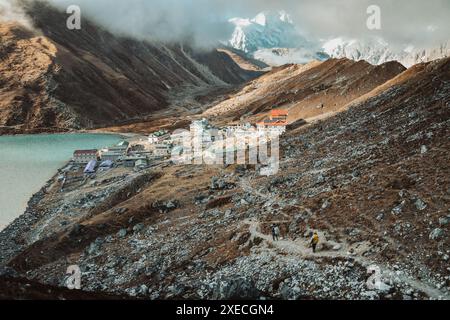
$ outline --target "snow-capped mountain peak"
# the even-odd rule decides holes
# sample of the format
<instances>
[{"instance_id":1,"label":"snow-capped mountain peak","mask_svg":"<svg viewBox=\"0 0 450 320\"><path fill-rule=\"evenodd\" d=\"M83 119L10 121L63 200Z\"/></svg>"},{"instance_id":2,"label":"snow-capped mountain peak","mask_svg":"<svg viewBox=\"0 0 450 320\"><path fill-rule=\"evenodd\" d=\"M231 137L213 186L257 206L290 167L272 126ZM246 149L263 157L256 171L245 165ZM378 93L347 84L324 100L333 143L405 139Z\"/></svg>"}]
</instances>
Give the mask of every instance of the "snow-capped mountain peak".
<instances>
[{"instance_id":1,"label":"snow-capped mountain peak","mask_svg":"<svg viewBox=\"0 0 450 320\"><path fill-rule=\"evenodd\" d=\"M363 38L347 38L343 36L322 40L307 40L295 26L289 14L283 10L278 12L262 12L252 18L233 18L228 21L234 25L234 31L228 45L244 52L270 65L278 65L290 63L306 63L312 60L323 60L329 58L348 58L356 61L365 60L372 64L380 64L390 61L397 61L408 67L420 62L425 62L450 55L450 42L444 43L437 47L425 48L420 48L408 43L401 46L391 46L386 40L379 36L375 36Z\"/></svg>"},{"instance_id":2,"label":"snow-capped mountain peak","mask_svg":"<svg viewBox=\"0 0 450 320\"><path fill-rule=\"evenodd\" d=\"M293 21L291 17L288 13L284 11L280 11L279 13L280 17L280 20L287 23L293 24Z\"/></svg>"},{"instance_id":3,"label":"snow-capped mountain peak","mask_svg":"<svg viewBox=\"0 0 450 320\"><path fill-rule=\"evenodd\" d=\"M249 19L237 18L228 19L230 20L228 21L237 27L245 27L251 25L252 23Z\"/></svg>"},{"instance_id":4,"label":"snow-capped mountain peak","mask_svg":"<svg viewBox=\"0 0 450 320\"><path fill-rule=\"evenodd\" d=\"M255 23L262 26L266 26L267 20L266 14L262 12L263 13L260 13L251 20L252 23Z\"/></svg>"},{"instance_id":5,"label":"snow-capped mountain peak","mask_svg":"<svg viewBox=\"0 0 450 320\"><path fill-rule=\"evenodd\" d=\"M262 61L270 65L281 65L287 63L305 63L311 60L318 59L323 59L323 56L317 54L317 50L318 46L312 43L305 38L294 25L293 21L288 13L283 11L273 13L269 12L262 12L250 19L234 18L228 21L234 25L234 31L228 45L236 49L243 51L257 59Z\"/></svg>"},{"instance_id":6,"label":"snow-capped mountain peak","mask_svg":"<svg viewBox=\"0 0 450 320\"><path fill-rule=\"evenodd\" d=\"M233 47L248 53L252 53L260 49L280 47L297 47L306 41L300 34L293 24L288 12L282 11L274 13L266 12L262 12L250 19L246 18L233 18L228 21L234 25L234 31L228 44Z\"/></svg>"},{"instance_id":7,"label":"snow-capped mountain peak","mask_svg":"<svg viewBox=\"0 0 450 320\"><path fill-rule=\"evenodd\" d=\"M322 46L323 51L331 57L338 58L347 58L358 61L359 60L366 60L374 64L379 64L384 62L388 59L390 59L393 54L389 49L389 45L380 37L374 37L365 41L359 41L356 39L347 39L342 37L338 37L324 42Z\"/></svg>"},{"instance_id":8,"label":"snow-capped mountain peak","mask_svg":"<svg viewBox=\"0 0 450 320\"><path fill-rule=\"evenodd\" d=\"M403 64L404 66L409 67L417 63L424 62L444 57L450 55L450 46L448 42L443 44L438 47L434 48L419 49L409 43L399 48L392 47L382 37L372 37L364 39L347 39L343 37L339 37L326 41L322 43L322 50L331 57L336 58L347 58L358 61L365 60L372 64L381 64L390 61L397 61Z\"/></svg>"}]
</instances>

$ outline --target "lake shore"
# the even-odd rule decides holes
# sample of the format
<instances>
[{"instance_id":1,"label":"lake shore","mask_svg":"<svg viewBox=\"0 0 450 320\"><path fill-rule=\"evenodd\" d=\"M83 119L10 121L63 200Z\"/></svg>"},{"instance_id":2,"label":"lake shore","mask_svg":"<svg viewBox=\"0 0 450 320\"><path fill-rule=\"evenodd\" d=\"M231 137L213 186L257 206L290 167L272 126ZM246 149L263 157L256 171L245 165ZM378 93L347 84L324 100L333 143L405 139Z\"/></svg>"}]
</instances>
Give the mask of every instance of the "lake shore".
<instances>
[{"instance_id":1,"label":"lake shore","mask_svg":"<svg viewBox=\"0 0 450 320\"><path fill-rule=\"evenodd\" d=\"M0 199L3 204L0 207L2 214L0 222L0 230L4 229L12 221L25 209L28 201L32 199L33 195L40 192L45 182L53 178L60 168L64 167L71 158L71 155L75 149L96 147L100 148L127 138L130 135L121 135L109 133L90 133L86 132L78 133L69 133L57 134L7 135L0 136L0 143L4 152L1 157L2 163L0 166L0 172L3 172L4 181L3 192L1 187L2 195Z\"/></svg>"},{"instance_id":2,"label":"lake shore","mask_svg":"<svg viewBox=\"0 0 450 320\"><path fill-rule=\"evenodd\" d=\"M14 129L8 127L0 126L0 137L5 136L11 136L34 135L67 134L93 134L112 135L119 136L123 139L132 138L140 135L135 133L129 132L117 132L105 130L95 130L97 129L89 130L59 130L61 131L55 130L55 131L44 129L39 129L27 131Z\"/></svg>"}]
</instances>

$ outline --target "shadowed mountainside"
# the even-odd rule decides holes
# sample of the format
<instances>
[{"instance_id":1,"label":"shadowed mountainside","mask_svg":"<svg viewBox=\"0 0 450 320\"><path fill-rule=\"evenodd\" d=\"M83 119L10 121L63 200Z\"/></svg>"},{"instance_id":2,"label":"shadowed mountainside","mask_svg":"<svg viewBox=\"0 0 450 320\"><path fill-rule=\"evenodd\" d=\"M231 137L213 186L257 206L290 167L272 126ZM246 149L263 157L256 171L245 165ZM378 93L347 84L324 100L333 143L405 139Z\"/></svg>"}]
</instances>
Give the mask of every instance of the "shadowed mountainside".
<instances>
[{"instance_id":1,"label":"shadowed mountainside","mask_svg":"<svg viewBox=\"0 0 450 320\"><path fill-rule=\"evenodd\" d=\"M66 27L66 15L41 2L33 2L26 5L25 9L38 31L30 31L19 25L2 23L0 27L0 126L13 131L48 131L99 127L123 122L140 120L159 111L170 111L172 105L186 97L207 96L210 91L227 90L260 74L254 71L243 70L226 54L216 50L197 52L181 44L164 45L118 37L83 19L82 29L70 31ZM180 111L174 107L175 114Z\"/></svg>"}]
</instances>

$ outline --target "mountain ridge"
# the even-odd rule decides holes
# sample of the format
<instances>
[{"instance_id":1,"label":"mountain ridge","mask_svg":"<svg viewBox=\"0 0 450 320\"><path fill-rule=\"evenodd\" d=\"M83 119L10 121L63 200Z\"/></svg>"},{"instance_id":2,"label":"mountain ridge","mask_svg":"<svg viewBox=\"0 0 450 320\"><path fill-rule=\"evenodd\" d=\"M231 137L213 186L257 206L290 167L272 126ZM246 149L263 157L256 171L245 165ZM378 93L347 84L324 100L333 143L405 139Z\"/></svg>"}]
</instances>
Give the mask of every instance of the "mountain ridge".
<instances>
[{"instance_id":1,"label":"mountain ridge","mask_svg":"<svg viewBox=\"0 0 450 320\"><path fill-rule=\"evenodd\" d=\"M391 61L397 61L408 67L421 62L427 62L449 56L450 52L450 40L435 46L414 47L410 44L406 44L396 49L379 36L370 36L360 39L341 36L312 41L302 36L300 31L296 29L288 14L284 12L276 14L272 13L261 13L252 19L234 18L229 21L236 27L228 43L232 47L243 51L252 57L262 61L272 66L294 63L307 63L313 60L325 60L329 58L348 58L356 61L365 60L372 64L379 65ZM271 18L272 25L260 24L257 22L267 16ZM278 19L277 23L272 22Z\"/></svg>"}]
</instances>

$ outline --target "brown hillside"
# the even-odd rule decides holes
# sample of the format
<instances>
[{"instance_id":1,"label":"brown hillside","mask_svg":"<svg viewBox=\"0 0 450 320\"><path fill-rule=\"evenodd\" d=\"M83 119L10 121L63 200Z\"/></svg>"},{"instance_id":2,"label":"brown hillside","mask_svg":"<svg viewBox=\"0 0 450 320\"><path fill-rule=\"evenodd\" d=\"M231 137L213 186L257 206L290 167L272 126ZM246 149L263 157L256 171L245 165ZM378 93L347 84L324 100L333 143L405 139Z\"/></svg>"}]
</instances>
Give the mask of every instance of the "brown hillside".
<instances>
[{"instance_id":1,"label":"brown hillside","mask_svg":"<svg viewBox=\"0 0 450 320\"><path fill-rule=\"evenodd\" d=\"M289 120L292 122L297 120L310 118L341 110L346 104L363 95L396 76L406 69L400 64L395 62L391 62L378 66L374 66L364 61L357 62L346 59L331 59L324 62L313 62L303 66L299 65L289 65L274 69L273 71L253 81L241 91L204 113L206 117L225 116L237 120L243 117L251 121L259 118L274 106L279 108L288 109L290 113Z\"/></svg>"},{"instance_id":2,"label":"brown hillside","mask_svg":"<svg viewBox=\"0 0 450 320\"><path fill-rule=\"evenodd\" d=\"M227 89L257 76L258 72L243 70L226 54L216 51L196 53L186 46L176 44L170 45L154 44L117 37L84 20L82 30L71 31L64 27L66 16L42 2L33 2L25 8L38 31L29 31L19 25L5 24L0 25L1 46L0 51L0 125L21 131L58 130L98 127L129 121L136 121L155 114L155 112L168 110L186 97L207 96L210 91L217 91L218 88ZM195 103L189 107L196 108Z\"/></svg>"}]
</instances>

